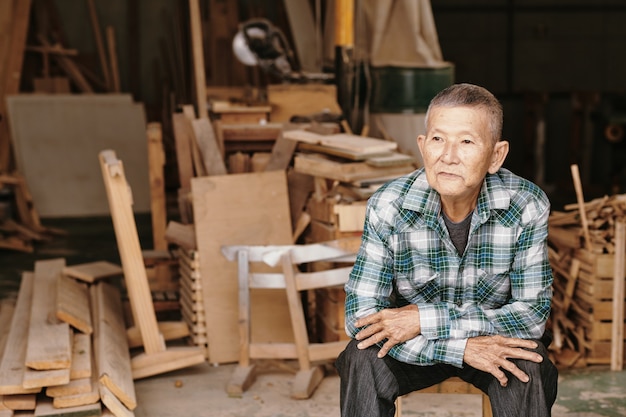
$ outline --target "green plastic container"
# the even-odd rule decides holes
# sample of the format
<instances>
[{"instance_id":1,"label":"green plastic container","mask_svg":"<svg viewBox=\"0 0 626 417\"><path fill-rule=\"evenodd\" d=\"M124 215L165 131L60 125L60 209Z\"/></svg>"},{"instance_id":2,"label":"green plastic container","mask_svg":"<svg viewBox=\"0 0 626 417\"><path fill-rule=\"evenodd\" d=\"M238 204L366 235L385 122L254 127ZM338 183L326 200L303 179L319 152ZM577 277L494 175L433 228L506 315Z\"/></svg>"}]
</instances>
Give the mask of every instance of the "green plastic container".
<instances>
[{"instance_id":1,"label":"green plastic container","mask_svg":"<svg viewBox=\"0 0 626 417\"><path fill-rule=\"evenodd\" d=\"M415 68L387 66L383 67L369 67L372 81L372 93L370 103L370 112L375 113L425 113L430 101L438 92L454 83L454 65L450 63L446 66L435 68Z\"/></svg>"}]
</instances>

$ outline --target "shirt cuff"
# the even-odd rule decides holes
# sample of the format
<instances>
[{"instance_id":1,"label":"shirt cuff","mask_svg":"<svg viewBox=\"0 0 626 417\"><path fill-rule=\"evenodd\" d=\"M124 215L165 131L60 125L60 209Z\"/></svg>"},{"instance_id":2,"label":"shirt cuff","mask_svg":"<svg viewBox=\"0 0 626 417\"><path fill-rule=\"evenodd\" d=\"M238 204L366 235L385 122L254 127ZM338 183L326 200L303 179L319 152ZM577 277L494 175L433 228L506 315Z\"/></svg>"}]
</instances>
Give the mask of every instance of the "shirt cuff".
<instances>
[{"instance_id":1,"label":"shirt cuff","mask_svg":"<svg viewBox=\"0 0 626 417\"><path fill-rule=\"evenodd\" d=\"M450 327L449 325L450 321L448 308L442 304L424 304L418 303L417 305L420 317L420 322L421 334L429 340L446 339L449 337Z\"/></svg>"},{"instance_id":2,"label":"shirt cuff","mask_svg":"<svg viewBox=\"0 0 626 417\"><path fill-rule=\"evenodd\" d=\"M434 357L432 358L437 362L450 364L459 368L463 367L464 352L467 344L467 339L448 339L444 340L435 341Z\"/></svg>"}]
</instances>

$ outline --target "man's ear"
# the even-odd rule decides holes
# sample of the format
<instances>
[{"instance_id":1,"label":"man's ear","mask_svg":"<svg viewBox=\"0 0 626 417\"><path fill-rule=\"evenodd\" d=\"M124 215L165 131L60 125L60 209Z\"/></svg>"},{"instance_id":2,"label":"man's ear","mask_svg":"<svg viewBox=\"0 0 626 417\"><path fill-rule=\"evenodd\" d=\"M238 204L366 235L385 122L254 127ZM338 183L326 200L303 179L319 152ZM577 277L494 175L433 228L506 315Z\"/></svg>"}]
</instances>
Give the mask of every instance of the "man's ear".
<instances>
[{"instance_id":1,"label":"man's ear","mask_svg":"<svg viewBox=\"0 0 626 417\"><path fill-rule=\"evenodd\" d=\"M490 174L494 174L500 169L504 162L509 151L509 142L502 140L496 143L493 150L491 162L489 166L488 171Z\"/></svg>"},{"instance_id":2,"label":"man's ear","mask_svg":"<svg viewBox=\"0 0 626 417\"><path fill-rule=\"evenodd\" d=\"M417 144L421 154L423 154L422 149L422 147L426 137L425 135L418 135L417 138Z\"/></svg>"}]
</instances>

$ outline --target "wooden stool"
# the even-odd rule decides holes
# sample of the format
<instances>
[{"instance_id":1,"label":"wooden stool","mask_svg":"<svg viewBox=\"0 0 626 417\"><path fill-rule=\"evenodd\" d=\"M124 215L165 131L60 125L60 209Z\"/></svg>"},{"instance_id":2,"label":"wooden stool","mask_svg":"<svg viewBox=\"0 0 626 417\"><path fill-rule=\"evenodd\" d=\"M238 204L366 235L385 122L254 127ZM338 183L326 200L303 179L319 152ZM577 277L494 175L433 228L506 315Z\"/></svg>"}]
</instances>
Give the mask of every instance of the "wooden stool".
<instances>
[{"instance_id":1,"label":"wooden stool","mask_svg":"<svg viewBox=\"0 0 626 417\"><path fill-rule=\"evenodd\" d=\"M482 398L482 417L493 417L492 411L489 398L484 392L474 386L470 383L464 381L460 378L456 377L452 377L440 383L424 389L415 392L420 393L435 393L458 394L481 394ZM395 417L401 417L402 413L402 397L398 397L396 401L396 408Z\"/></svg>"}]
</instances>

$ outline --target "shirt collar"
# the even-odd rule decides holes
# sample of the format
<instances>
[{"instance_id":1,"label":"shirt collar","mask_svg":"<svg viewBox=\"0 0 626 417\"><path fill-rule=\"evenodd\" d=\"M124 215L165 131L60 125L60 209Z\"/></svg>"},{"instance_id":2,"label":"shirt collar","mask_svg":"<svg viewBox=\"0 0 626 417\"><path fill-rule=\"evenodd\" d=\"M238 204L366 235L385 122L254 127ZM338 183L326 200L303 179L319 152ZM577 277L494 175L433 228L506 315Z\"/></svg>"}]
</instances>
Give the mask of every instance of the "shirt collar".
<instances>
[{"instance_id":1,"label":"shirt collar","mask_svg":"<svg viewBox=\"0 0 626 417\"><path fill-rule=\"evenodd\" d=\"M403 204L403 208L415 211L428 218L436 219L440 213L441 205L440 196L427 182L425 171L422 167L416 173L416 178L407 194ZM492 210L500 210L509 208L510 202L510 195L498 171L496 174L487 174L484 180L478 197L477 208L477 213L484 222L488 218Z\"/></svg>"}]
</instances>

